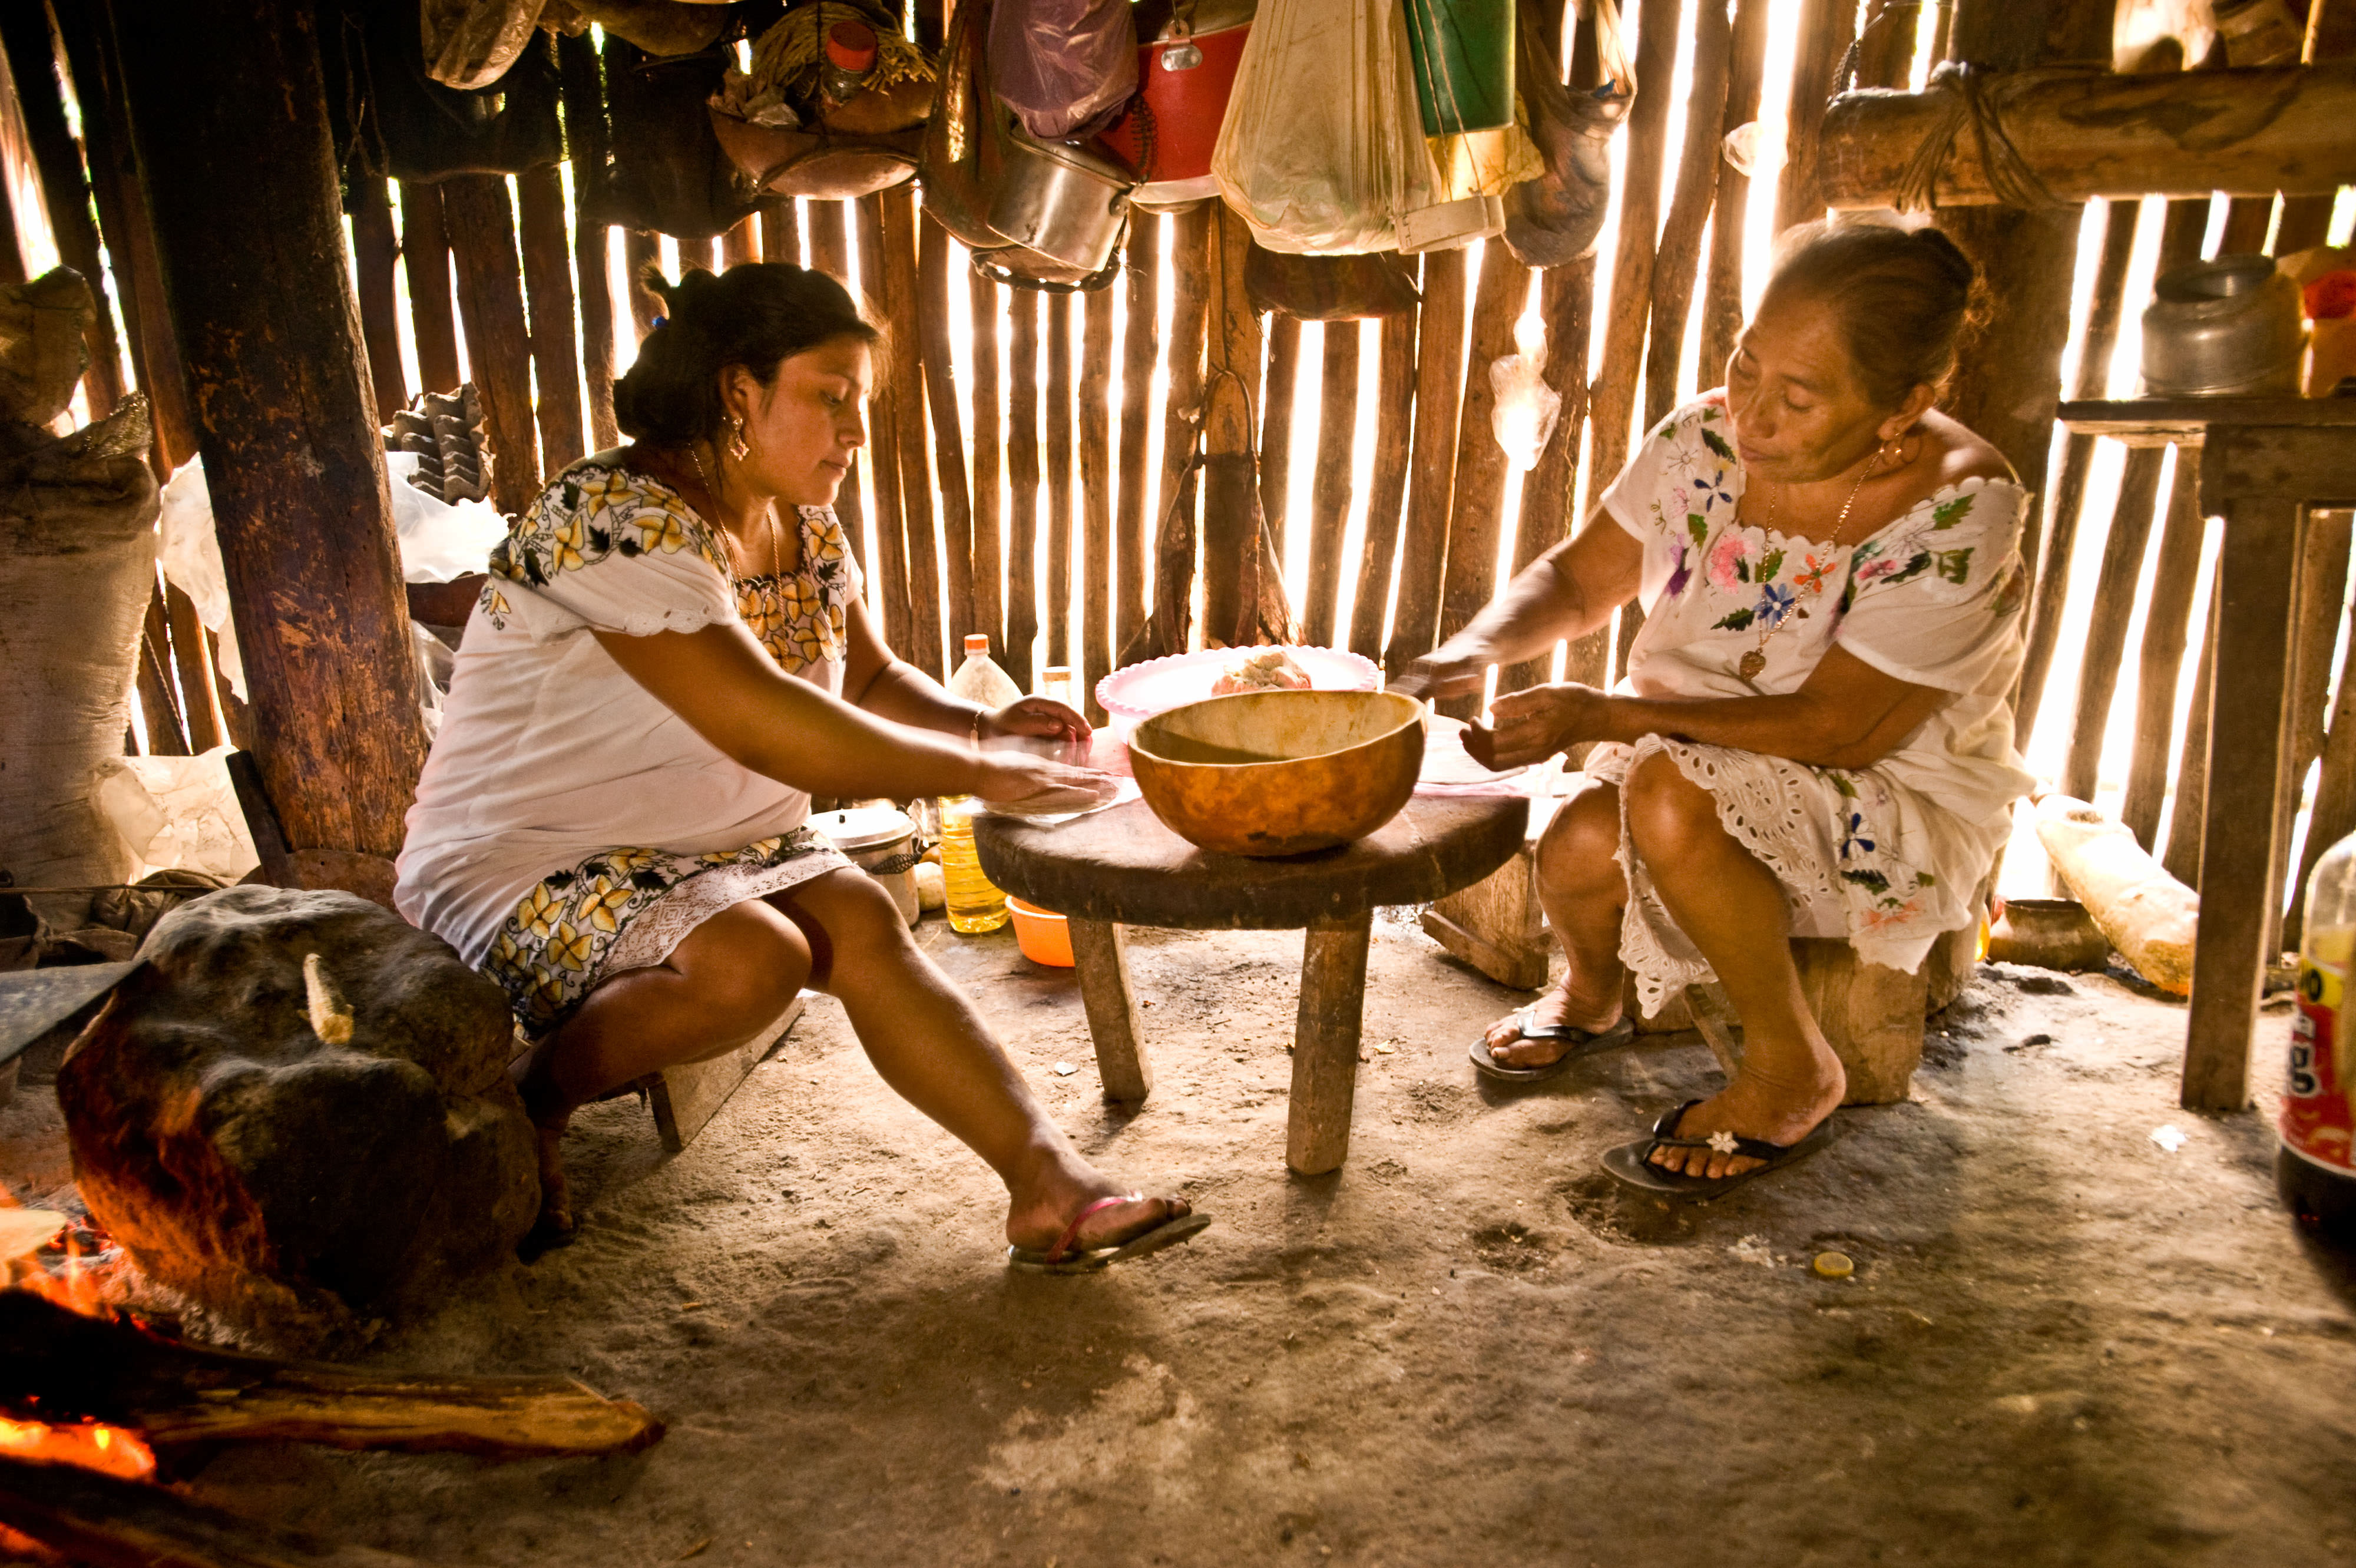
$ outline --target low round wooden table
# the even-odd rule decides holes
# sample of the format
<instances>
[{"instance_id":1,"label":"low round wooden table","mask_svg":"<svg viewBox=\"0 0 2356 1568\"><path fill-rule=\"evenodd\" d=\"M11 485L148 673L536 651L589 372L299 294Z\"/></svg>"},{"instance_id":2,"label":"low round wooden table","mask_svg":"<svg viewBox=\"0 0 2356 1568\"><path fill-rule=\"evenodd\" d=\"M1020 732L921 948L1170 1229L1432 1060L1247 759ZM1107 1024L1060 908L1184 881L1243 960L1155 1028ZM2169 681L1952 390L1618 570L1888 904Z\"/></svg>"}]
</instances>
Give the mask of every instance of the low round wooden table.
<instances>
[{"instance_id":1,"label":"low round wooden table","mask_svg":"<svg viewBox=\"0 0 2356 1568\"><path fill-rule=\"evenodd\" d=\"M1307 929L1291 1079L1287 1160L1292 1170L1312 1176L1336 1169L1346 1157L1373 909L1377 907L1428 902L1478 882L1505 864L1523 845L1529 804L1518 794L1418 793L1397 817L1373 835L1340 849L1285 859L1253 859L1202 852L1166 828L1141 799L1048 826L984 814L975 823L981 868L998 887L1068 918L1074 954L1106 1100L1134 1104L1146 1099L1153 1082L1126 963L1124 925L1188 929Z\"/></svg>"}]
</instances>

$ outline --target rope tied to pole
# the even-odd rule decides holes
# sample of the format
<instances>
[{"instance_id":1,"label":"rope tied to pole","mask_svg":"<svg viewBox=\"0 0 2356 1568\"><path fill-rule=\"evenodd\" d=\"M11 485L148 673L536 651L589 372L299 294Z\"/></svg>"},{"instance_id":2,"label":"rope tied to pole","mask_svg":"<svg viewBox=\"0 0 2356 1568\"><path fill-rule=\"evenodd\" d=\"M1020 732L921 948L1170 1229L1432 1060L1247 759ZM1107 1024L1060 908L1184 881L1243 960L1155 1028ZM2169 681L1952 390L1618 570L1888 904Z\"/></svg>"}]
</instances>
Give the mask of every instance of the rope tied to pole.
<instances>
[{"instance_id":1,"label":"rope tied to pole","mask_svg":"<svg viewBox=\"0 0 2356 1568\"><path fill-rule=\"evenodd\" d=\"M1899 211L1936 210L1935 185L1954 155L1956 135L1969 124L1990 188L2002 205L2030 210L2050 210L2072 205L2060 199L2029 164L2003 125L1998 100L2001 73L1988 73L1964 62L1942 62L1931 75L1924 92L1943 99L1938 118L1908 162L1893 201Z\"/></svg>"}]
</instances>

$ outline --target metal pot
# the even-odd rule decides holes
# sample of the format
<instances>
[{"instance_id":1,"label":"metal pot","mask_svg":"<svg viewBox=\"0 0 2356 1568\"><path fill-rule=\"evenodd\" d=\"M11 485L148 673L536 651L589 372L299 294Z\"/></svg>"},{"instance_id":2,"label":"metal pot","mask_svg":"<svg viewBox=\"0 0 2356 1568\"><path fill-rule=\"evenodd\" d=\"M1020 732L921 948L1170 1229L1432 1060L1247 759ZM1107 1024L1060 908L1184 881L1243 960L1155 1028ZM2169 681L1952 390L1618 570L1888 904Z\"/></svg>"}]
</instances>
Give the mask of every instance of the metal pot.
<instances>
[{"instance_id":1,"label":"metal pot","mask_svg":"<svg viewBox=\"0 0 2356 1568\"><path fill-rule=\"evenodd\" d=\"M2270 257L2240 253L2187 265L2163 275L2155 285L2156 298L2142 316L2142 371L2149 395L2169 397L2296 395L2304 345L2299 289Z\"/></svg>"},{"instance_id":2,"label":"metal pot","mask_svg":"<svg viewBox=\"0 0 2356 1568\"><path fill-rule=\"evenodd\" d=\"M1132 193L1133 204L1151 211L1181 211L1219 193L1210 166L1256 9L1256 0L1138 0L1133 16L1139 39L1140 93L1101 139L1146 181Z\"/></svg>"},{"instance_id":3,"label":"metal pot","mask_svg":"<svg viewBox=\"0 0 2356 1568\"><path fill-rule=\"evenodd\" d=\"M908 926L917 925L921 910L914 873L920 857L914 846L915 826L909 815L889 806L870 806L824 812L813 817L809 824L886 888Z\"/></svg>"},{"instance_id":4,"label":"metal pot","mask_svg":"<svg viewBox=\"0 0 2356 1568\"><path fill-rule=\"evenodd\" d=\"M1035 140L1016 125L1010 127L1003 147L1004 156L989 215L990 226L1014 242L1091 274L1108 264L1126 229L1131 178L1118 164L1073 145Z\"/></svg>"}]
</instances>

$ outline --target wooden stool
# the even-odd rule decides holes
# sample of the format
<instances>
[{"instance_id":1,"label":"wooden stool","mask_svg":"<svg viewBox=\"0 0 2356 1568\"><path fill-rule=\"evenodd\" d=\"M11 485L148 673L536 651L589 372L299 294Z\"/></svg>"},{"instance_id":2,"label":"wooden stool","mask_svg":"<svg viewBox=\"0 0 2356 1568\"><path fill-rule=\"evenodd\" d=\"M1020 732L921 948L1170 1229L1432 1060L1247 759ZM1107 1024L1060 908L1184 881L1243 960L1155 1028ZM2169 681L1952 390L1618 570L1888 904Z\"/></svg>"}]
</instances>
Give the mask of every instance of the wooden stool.
<instances>
[{"instance_id":1,"label":"wooden stool","mask_svg":"<svg viewBox=\"0 0 2356 1568\"><path fill-rule=\"evenodd\" d=\"M1376 906L1424 903L1479 881L1515 855L1524 842L1529 803L1518 795L1419 794L1376 833L1337 850L1273 861L1204 853L1168 830L1141 800L1049 826L986 814L976 821L975 836L983 871L999 888L1069 918L1074 954L1106 1100L1132 1103L1144 1101L1153 1083L1126 962L1124 924L1185 929L1298 929L1308 931L1293 1057L1287 1163L1303 1176L1333 1171L1346 1158L1372 913Z\"/></svg>"}]
</instances>

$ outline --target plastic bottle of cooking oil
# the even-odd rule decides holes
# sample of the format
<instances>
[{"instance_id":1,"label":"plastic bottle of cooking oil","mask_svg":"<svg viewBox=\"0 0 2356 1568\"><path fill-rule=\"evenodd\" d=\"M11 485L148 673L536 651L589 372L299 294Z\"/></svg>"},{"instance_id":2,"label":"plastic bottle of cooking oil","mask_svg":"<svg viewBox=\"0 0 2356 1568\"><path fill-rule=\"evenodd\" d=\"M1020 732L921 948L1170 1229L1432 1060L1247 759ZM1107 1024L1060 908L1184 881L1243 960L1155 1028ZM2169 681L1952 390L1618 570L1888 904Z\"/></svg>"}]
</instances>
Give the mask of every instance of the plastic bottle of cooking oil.
<instances>
[{"instance_id":1,"label":"plastic bottle of cooking oil","mask_svg":"<svg viewBox=\"0 0 2356 1568\"><path fill-rule=\"evenodd\" d=\"M2356 1242L2356 1020L2347 1010L2351 961L2356 960L2356 834L2333 844L2315 867L2306 905L2287 1086L2281 1107L2276 1169L2279 1194L2301 1226L2342 1242Z\"/></svg>"},{"instance_id":2,"label":"plastic bottle of cooking oil","mask_svg":"<svg viewBox=\"0 0 2356 1568\"><path fill-rule=\"evenodd\" d=\"M985 933L1003 928L1010 919L1004 894L988 880L980 868L973 836L973 819L984 807L970 796L942 799L940 805L940 856L945 887L947 918L953 930L967 934ZM991 657L989 637L975 633L964 639L966 657L948 684L949 694L994 711L1022 698L1021 689Z\"/></svg>"}]
</instances>

